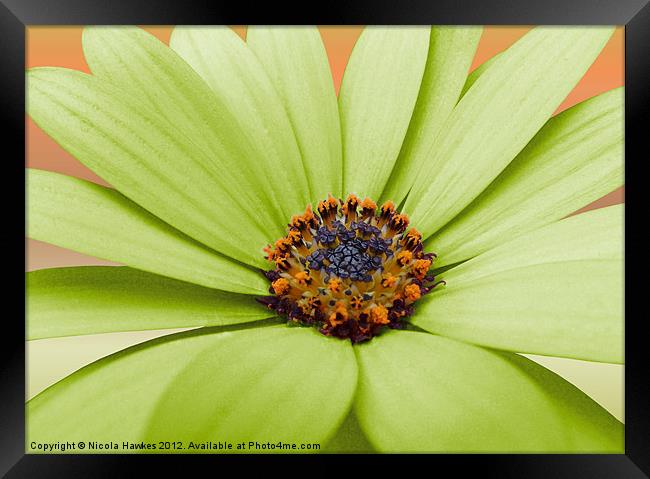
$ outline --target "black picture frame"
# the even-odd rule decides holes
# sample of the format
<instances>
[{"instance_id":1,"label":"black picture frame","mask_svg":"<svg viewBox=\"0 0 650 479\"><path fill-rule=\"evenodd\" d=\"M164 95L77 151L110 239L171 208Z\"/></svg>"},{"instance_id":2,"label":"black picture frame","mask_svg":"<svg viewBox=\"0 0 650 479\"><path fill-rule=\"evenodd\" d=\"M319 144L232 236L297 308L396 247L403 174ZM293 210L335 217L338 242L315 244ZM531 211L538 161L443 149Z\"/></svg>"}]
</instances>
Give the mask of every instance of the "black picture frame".
<instances>
[{"instance_id":1,"label":"black picture frame","mask_svg":"<svg viewBox=\"0 0 650 479\"><path fill-rule=\"evenodd\" d=\"M24 167L18 159L25 154L25 27L31 25L138 24L143 25L198 24L390 24L527 25L555 24L568 25L625 25L626 253L626 282L625 453L614 455L530 455L421 455L408 457L409 467L416 460L433 474L451 466L457 475L475 470L483 476L528 478L635 478L650 477L650 407L649 355L643 332L645 315L636 308L635 285L643 287L639 261L646 256L640 246L644 221L633 220L636 214L643 214L640 196L642 176L638 171L648 155L640 144L647 137L650 105L650 8L647 0L489 0L471 2L456 0L390 2L386 0L333 1L311 4L311 11L296 4L268 3L152 0L0 0L0 112L5 140L4 186L1 190L6 197L4 214L12 213L15 221L1 237L3 252L16 251L4 257L5 277L15 270L16 278L9 278L3 318L0 372L0 472L8 477L131 477L139 466L163 466L168 473L185 471L189 459L214 467L237 461L238 469L251 463L250 458L216 456L100 455L25 455L25 330L20 314L24 319L24 266L17 253L24 244L24 237L18 230L24 223L24 205L16 205L16 197L24 198ZM321 456L263 457L268 462L291 462L311 468L316 460L328 464L333 472L340 470L340 458ZM381 456L347 458L345 468L364 467L369 462L381 465L390 462L406 465L403 457Z\"/></svg>"}]
</instances>

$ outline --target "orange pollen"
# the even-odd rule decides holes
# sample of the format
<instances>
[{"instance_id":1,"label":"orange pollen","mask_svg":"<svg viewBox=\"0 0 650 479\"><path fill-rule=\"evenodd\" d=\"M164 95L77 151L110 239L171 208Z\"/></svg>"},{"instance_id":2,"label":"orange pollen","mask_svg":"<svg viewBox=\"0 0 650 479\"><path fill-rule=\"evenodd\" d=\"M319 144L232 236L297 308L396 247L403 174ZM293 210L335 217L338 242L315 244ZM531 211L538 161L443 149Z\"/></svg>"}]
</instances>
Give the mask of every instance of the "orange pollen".
<instances>
[{"instance_id":1,"label":"orange pollen","mask_svg":"<svg viewBox=\"0 0 650 479\"><path fill-rule=\"evenodd\" d=\"M289 257L277 257L277 255L274 261L275 261L276 266L280 269L285 271L289 269L290 267L290 262L288 258Z\"/></svg>"},{"instance_id":2,"label":"orange pollen","mask_svg":"<svg viewBox=\"0 0 650 479\"><path fill-rule=\"evenodd\" d=\"M409 222L408 216L403 214L399 214L393 216L390 222L391 228L396 229L394 230L402 231L408 226Z\"/></svg>"},{"instance_id":3,"label":"orange pollen","mask_svg":"<svg viewBox=\"0 0 650 479\"><path fill-rule=\"evenodd\" d=\"M384 216L391 214L393 214L395 210L395 206L393 202L391 201L387 201L382 205L381 210L381 215Z\"/></svg>"},{"instance_id":4,"label":"orange pollen","mask_svg":"<svg viewBox=\"0 0 650 479\"><path fill-rule=\"evenodd\" d=\"M361 309L361 308L363 304L363 300L360 296L356 296L350 299L350 304L352 308L356 310Z\"/></svg>"},{"instance_id":5,"label":"orange pollen","mask_svg":"<svg viewBox=\"0 0 650 479\"><path fill-rule=\"evenodd\" d=\"M388 315L388 311L386 307L382 305L378 305L370 310L370 318L372 323L379 324L389 324Z\"/></svg>"},{"instance_id":6,"label":"orange pollen","mask_svg":"<svg viewBox=\"0 0 650 479\"><path fill-rule=\"evenodd\" d=\"M303 216L297 215L296 215L291 218L290 225L293 229L294 228L301 230L305 228L307 223Z\"/></svg>"},{"instance_id":7,"label":"orange pollen","mask_svg":"<svg viewBox=\"0 0 650 479\"><path fill-rule=\"evenodd\" d=\"M296 229L292 229L288 234L288 239L291 245L295 246L299 245L302 241L302 237L301 233L297 230Z\"/></svg>"},{"instance_id":8,"label":"orange pollen","mask_svg":"<svg viewBox=\"0 0 650 479\"><path fill-rule=\"evenodd\" d=\"M347 218L351 217L356 218L356 215L359 204L359 200L354 194L350 194L343 205L341 206L341 210L344 215Z\"/></svg>"},{"instance_id":9,"label":"orange pollen","mask_svg":"<svg viewBox=\"0 0 650 479\"><path fill-rule=\"evenodd\" d=\"M331 291L336 293L340 293L342 289L342 284L343 284L341 280L337 278L334 278L330 279L327 285L327 288Z\"/></svg>"},{"instance_id":10,"label":"orange pollen","mask_svg":"<svg viewBox=\"0 0 650 479\"><path fill-rule=\"evenodd\" d=\"M339 206L339 202L335 198L328 194L328 199L320 202L318 205L318 211L322 218L327 219L337 210Z\"/></svg>"},{"instance_id":11,"label":"orange pollen","mask_svg":"<svg viewBox=\"0 0 650 479\"><path fill-rule=\"evenodd\" d=\"M328 319L331 326L336 326L345 322L348 318L348 312L345 304L341 302L337 302L335 306L334 310L330 315Z\"/></svg>"},{"instance_id":12,"label":"orange pollen","mask_svg":"<svg viewBox=\"0 0 650 479\"><path fill-rule=\"evenodd\" d=\"M368 210L366 211L372 210L373 212L375 211L377 207L376 203L369 198L365 198L361 203L360 205L363 211L364 210Z\"/></svg>"},{"instance_id":13,"label":"orange pollen","mask_svg":"<svg viewBox=\"0 0 650 479\"><path fill-rule=\"evenodd\" d=\"M414 265L412 267L412 271L414 275L415 275L417 279L422 280L428 271L432 263L430 260L420 259L415 261Z\"/></svg>"},{"instance_id":14,"label":"orange pollen","mask_svg":"<svg viewBox=\"0 0 650 479\"><path fill-rule=\"evenodd\" d=\"M282 238L277 240L275 244L275 253L276 257L280 256L284 257L289 255L290 249L292 245L292 241L288 238Z\"/></svg>"},{"instance_id":15,"label":"orange pollen","mask_svg":"<svg viewBox=\"0 0 650 479\"><path fill-rule=\"evenodd\" d=\"M302 231L306 230L309 227L314 225L317 221L315 216L311 208L311 205L308 205L303 215L296 215L291 218L290 226L299 230Z\"/></svg>"},{"instance_id":16,"label":"orange pollen","mask_svg":"<svg viewBox=\"0 0 650 479\"><path fill-rule=\"evenodd\" d=\"M353 194L348 195L348 196L344 205L344 207L350 208L354 208L356 209L359 205L359 200L357 196Z\"/></svg>"},{"instance_id":17,"label":"orange pollen","mask_svg":"<svg viewBox=\"0 0 650 479\"><path fill-rule=\"evenodd\" d=\"M290 291L290 287L289 283L286 279L282 278L276 280L272 283L272 287L275 292L276 295L280 295L281 296L285 295Z\"/></svg>"},{"instance_id":18,"label":"orange pollen","mask_svg":"<svg viewBox=\"0 0 650 479\"><path fill-rule=\"evenodd\" d=\"M308 272L304 271L300 271L294 275L294 277L298 282L299 284L304 286L307 285L311 284L313 280L310 276Z\"/></svg>"},{"instance_id":19,"label":"orange pollen","mask_svg":"<svg viewBox=\"0 0 650 479\"><path fill-rule=\"evenodd\" d=\"M307 300L307 303L312 309L315 308L319 307L321 304L321 302L319 298L315 297L312 297Z\"/></svg>"},{"instance_id":20,"label":"orange pollen","mask_svg":"<svg viewBox=\"0 0 650 479\"><path fill-rule=\"evenodd\" d=\"M406 248L410 249L414 249L417 245L421 243L421 235L415 228L411 228L406 235L403 240L403 244Z\"/></svg>"},{"instance_id":21,"label":"orange pollen","mask_svg":"<svg viewBox=\"0 0 650 479\"><path fill-rule=\"evenodd\" d=\"M404 292L406 297L409 301L413 302L417 300L421 297L420 287L416 284L410 284L405 287Z\"/></svg>"},{"instance_id":22,"label":"orange pollen","mask_svg":"<svg viewBox=\"0 0 650 479\"><path fill-rule=\"evenodd\" d=\"M393 288L395 285L397 280L395 276L390 273L386 273L382 276L381 285L385 288Z\"/></svg>"},{"instance_id":23,"label":"orange pollen","mask_svg":"<svg viewBox=\"0 0 650 479\"><path fill-rule=\"evenodd\" d=\"M413 257L413 253L407 250L400 252L397 256L397 262L400 266L404 266L411 262L411 261Z\"/></svg>"}]
</instances>

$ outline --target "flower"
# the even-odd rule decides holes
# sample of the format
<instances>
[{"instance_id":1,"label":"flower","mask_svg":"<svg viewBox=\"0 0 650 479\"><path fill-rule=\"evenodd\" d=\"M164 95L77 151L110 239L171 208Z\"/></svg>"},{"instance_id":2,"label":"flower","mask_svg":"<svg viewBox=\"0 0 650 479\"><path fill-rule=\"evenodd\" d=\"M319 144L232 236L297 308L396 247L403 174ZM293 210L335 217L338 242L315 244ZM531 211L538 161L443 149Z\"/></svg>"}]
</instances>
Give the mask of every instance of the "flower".
<instances>
[{"instance_id":1,"label":"flower","mask_svg":"<svg viewBox=\"0 0 650 479\"><path fill-rule=\"evenodd\" d=\"M314 443L335 450L497 452L622 452L623 425L571 384L517 352L622 363L622 206L613 206L573 216L566 216L622 184L622 88L606 92L552 117L554 111L586 71L611 35L611 28L534 28L514 45L467 76L481 29L448 27L366 28L351 54L337 103L323 45L315 28L249 28L246 44L226 27L176 27L168 47L139 28L96 28L85 29L82 46L93 75L59 68L34 68L27 75L29 115L56 141L116 189L45 171L28 171L28 236L127 265L123 267L82 267L41 270L27 274L28 339L107 332L180 327L197 328L143 343L92 363L42 392L27 404L27 442L89 441L88 453L106 445L153 444L158 452L212 452L228 442L236 452L312 450ZM269 269L262 249L282 236L291 217L330 194L340 220L347 195L393 202L419 232L410 239L438 256L402 259L408 278L430 274L444 282L420 299L423 289L402 291L417 303L404 330L386 328L392 302L381 303L373 313L378 335L353 343L279 317L255 300L308 286L311 263L340 253L362 262L356 282L377 271L361 246L304 259L306 268L274 285L258 269ZM333 304L332 328L358 303ZM333 294L348 284L335 257ZM322 231L323 246L341 240L331 231ZM384 250L385 235L376 235L376 251ZM387 288L395 288L395 278L385 278Z\"/></svg>"}]
</instances>

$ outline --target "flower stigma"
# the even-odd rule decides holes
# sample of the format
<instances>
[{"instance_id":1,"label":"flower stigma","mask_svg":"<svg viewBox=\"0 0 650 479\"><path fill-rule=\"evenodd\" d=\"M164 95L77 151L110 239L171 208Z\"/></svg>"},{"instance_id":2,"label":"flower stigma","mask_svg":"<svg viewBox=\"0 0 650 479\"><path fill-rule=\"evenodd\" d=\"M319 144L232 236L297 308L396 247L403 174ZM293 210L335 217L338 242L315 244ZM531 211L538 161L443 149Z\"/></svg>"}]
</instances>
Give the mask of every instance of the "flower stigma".
<instances>
[{"instance_id":1,"label":"flower stigma","mask_svg":"<svg viewBox=\"0 0 650 479\"><path fill-rule=\"evenodd\" d=\"M369 340L384 328L403 329L416 301L440 284L429 271L436 255L424 252L420 234L415 228L409 228L408 216L396 212L394 204L388 201L378 209L376 203L367 198L362 201L351 193L344 202L331 196L318 204L316 214L308 204L305 214L293 216L288 226L288 234L265 248L266 258L275 264L275 268L263 273L271 283L268 296L257 300L286 318L289 322L317 327L322 334L349 340L355 343Z\"/></svg>"}]
</instances>

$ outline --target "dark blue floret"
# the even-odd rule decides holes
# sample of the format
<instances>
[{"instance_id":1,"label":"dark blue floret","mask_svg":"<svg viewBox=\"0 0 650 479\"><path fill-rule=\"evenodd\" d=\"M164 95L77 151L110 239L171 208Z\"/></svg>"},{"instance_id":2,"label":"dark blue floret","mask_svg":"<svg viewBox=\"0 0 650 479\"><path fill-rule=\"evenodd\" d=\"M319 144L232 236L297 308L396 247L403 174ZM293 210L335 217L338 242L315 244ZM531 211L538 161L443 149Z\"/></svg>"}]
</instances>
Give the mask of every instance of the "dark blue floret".
<instances>
[{"instance_id":1,"label":"dark blue floret","mask_svg":"<svg viewBox=\"0 0 650 479\"><path fill-rule=\"evenodd\" d=\"M385 253L391 244L390 240L385 241L376 235L380 235L379 229L364 222L352 222L349 228L343 223L337 220L332 222L331 227L322 226L316 231L315 240L324 247L312 252L306 259L311 270L319 270L323 269L330 275L344 279L349 278L355 281L371 282L372 278L371 273L381 268L382 262L381 258L368 253L368 247L374 253ZM333 247L338 240L338 245ZM361 234L357 238L357 232Z\"/></svg>"},{"instance_id":2,"label":"dark blue floret","mask_svg":"<svg viewBox=\"0 0 650 479\"><path fill-rule=\"evenodd\" d=\"M392 243L391 240L385 240L379 237L373 236L368 241L368 246L373 252L378 253L383 253L387 252Z\"/></svg>"},{"instance_id":3,"label":"dark blue floret","mask_svg":"<svg viewBox=\"0 0 650 479\"><path fill-rule=\"evenodd\" d=\"M316 270L320 270L323 266L323 262L326 258L325 252L326 250L320 249L315 251L311 254L306 257L307 262L310 269Z\"/></svg>"},{"instance_id":4,"label":"dark blue floret","mask_svg":"<svg viewBox=\"0 0 650 479\"><path fill-rule=\"evenodd\" d=\"M365 241L355 239L346 243L341 243L335 248L327 251L326 253L329 264L326 269L327 273L343 278L349 278L356 281L371 281L371 275L369 273L374 271L381 266L381 259L370 256L366 251L367 245Z\"/></svg>"},{"instance_id":5,"label":"dark blue floret","mask_svg":"<svg viewBox=\"0 0 650 479\"><path fill-rule=\"evenodd\" d=\"M345 226L340 226L337 230L337 235L340 241L343 242L348 242L353 240L356 236L356 232L352 230L348 230Z\"/></svg>"},{"instance_id":6,"label":"dark blue floret","mask_svg":"<svg viewBox=\"0 0 650 479\"><path fill-rule=\"evenodd\" d=\"M352 222L350 226L352 230L359 231L362 236L379 235L381 231L377 227L373 226L366 222L360 221L358 222Z\"/></svg>"},{"instance_id":7,"label":"dark blue floret","mask_svg":"<svg viewBox=\"0 0 650 479\"><path fill-rule=\"evenodd\" d=\"M323 226L318 229L318 231L316 236L316 240L321 244L326 245L333 244L336 240L337 235L335 230L329 230L327 227Z\"/></svg>"}]
</instances>

